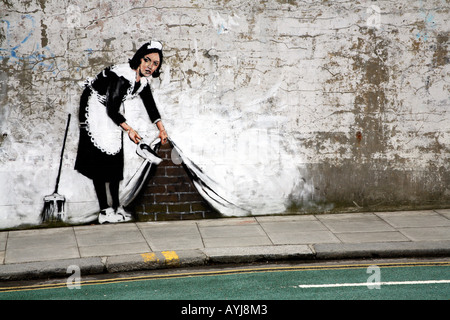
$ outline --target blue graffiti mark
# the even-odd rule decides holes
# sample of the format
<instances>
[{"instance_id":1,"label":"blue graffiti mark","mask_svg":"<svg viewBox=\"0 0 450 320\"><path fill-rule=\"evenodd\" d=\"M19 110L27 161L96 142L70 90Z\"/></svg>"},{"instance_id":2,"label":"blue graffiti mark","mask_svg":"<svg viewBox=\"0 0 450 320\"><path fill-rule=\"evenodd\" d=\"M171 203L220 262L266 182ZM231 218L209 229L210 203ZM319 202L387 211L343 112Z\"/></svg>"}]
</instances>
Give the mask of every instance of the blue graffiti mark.
<instances>
[{"instance_id":1,"label":"blue graffiti mark","mask_svg":"<svg viewBox=\"0 0 450 320\"><path fill-rule=\"evenodd\" d=\"M420 10L420 13L419 13L422 18L424 22L425 27L423 31L420 31L416 33L416 39L419 40L428 41L429 37L429 31L431 31L437 27L437 23L435 21L435 17L433 13L431 12L426 12L424 8L423 7L423 1L420 2L422 7Z\"/></svg>"},{"instance_id":2,"label":"blue graffiti mark","mask_svg":"<svg viewBox=\"0 0 450 320\"><path fill-rule=\"evenodd\" d=\"M9 51L11 56L13 57L17 57L16 50L23 44L27 42L32 35L35 29L35 22L34 18L30 15L26 15L22 16L22 19L27 19L31 21L32 27L30 31L28 33L18 45L12 46L10 44L10 38L11 24L9 21L2 19L0 22L4 22L7 26L6 31L6 43L8 47L12 47L13 48L9 49L0 48L0 51Z\"/></svg>"},{"instance_id":3,"label":"blue graffiti mark","mask_svg":"<svg viewBox=\"0 0 450 320\"><path fill-rule=\"evenodd\" d=\"M76 70L77 72L81 70L81 68L89 65L88 61L89 57L93 54L94 50L92 48L88 48L88 49L83 50L87 53L85 61L86 61L86 63L82 62L77 68Z\"/></svg>"},{"instance_id":4,"label":"blue graffiti mark","mask_svg":"<svg viewBox=\"0 0 450 320\"><path fill-rule=\"evenodd\" d=\"M27 56L28 63L33 63L34 65L32 69L34 69L34 67L41 67L45 70L50 71L55 69L57 65L53 62L44 62L50 58L55 58L55 56L47 46L41 49L40 51L40 47L38 43L35 50L31 54ZM43 52L47 52L47 54L39 53L39 51Z\"/></svg>"},{"instance_id":5,"label":"blue graffiti mark","mask_svg":"<svg viewBox=\"0 0 450 320\"><path fill-rule=\"evenodd\" d=\"M35 19L30 15L23 15L21 20L25 19L31 21L31 27L26 34L26 35L22 40L15 44L11 45L11 31L12 27L10 21L4 19L0 20L0 23L6 23L6 48L0 48L0 62L8 58L8 63L31 66L31 70L40 67L47 71L53 71L55 75L56 63L47 61L56 57L47 45L42 49L39 44L35 45L31 53L26 55L20 55L18 51L22 45L29 41L36 28Z\"/></svg>"},{"instance_id":6,"label":"blue graffiti mark","mask_svg":"<svg viewBox=\"0 0 450 320\"><path fill-rule=\"evenodd\" d=\"M22 17L30 20L32 24L32 27L28 34L21 42L17 47L13 48L14 49L18 48L20 45L28 41L28 40L31 36L33 33L35 29L35 22L34 18L30 15L26 15Z\"/></svg>"},{"instance_id":7,"label":"blue graffiti mark","mask_svg":"<svg viewBox=\"0 0 450 320\"><path fill-rule=\"evenodd\" d=\"M219 26L218 32L217 30L218 35L220 35L226 32L226 28L223 23Z\"/></svg>"}]
</instances>

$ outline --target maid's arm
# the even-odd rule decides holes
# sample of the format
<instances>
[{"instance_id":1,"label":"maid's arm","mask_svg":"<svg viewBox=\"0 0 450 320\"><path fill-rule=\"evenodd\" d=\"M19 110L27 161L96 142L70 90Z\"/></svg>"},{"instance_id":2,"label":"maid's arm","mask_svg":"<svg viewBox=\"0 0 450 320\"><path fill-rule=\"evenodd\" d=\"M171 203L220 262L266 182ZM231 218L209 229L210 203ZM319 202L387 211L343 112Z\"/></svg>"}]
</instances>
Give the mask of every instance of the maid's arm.
<instances>
[{"instance_id":1,"label":"maid's arm","mask_svg":"<svg viewBox=\"0 0 450 320\"><path fill-rule=\"evenodd\" d=\"M159 131L159 137L161 140L162 144L166 144L168 140L168 136L163 124L160 114L157 108L151 90L148 84L140 93L140 97L142 98L143 102L151 121L156 125Z\"/></svg>"},{"instance_id":2,"label":"maid's arm","mask_svg":"<svg viewBox=\"0 0 450 320\"><path fill-rule=\"evenodd\" d=\"M106 92L106 107L108 116L127 133L129 137L133 142L137 144L142 139L136 131L129 126L126 122L126 118L120 113L120 109L121 105L129 87L129 83L127 81L111 72L108 75L109 83Z\"/></svg>"}]
</instances>

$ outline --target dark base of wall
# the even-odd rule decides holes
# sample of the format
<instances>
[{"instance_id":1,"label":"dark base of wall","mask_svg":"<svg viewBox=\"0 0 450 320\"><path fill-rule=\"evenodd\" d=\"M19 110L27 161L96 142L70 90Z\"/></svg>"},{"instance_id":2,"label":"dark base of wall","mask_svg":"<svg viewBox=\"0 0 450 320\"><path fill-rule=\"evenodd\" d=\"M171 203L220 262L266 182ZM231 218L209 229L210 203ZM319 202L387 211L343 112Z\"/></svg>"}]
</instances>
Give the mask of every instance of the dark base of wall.
<instances>
[{"instance_id":1,"label":"dark base of wall","mask_svg":"<svg viewBox=\"0 0 450 320\"><path fill-rule=\"evenodd\" d=\"M408 211L433 210L450 209L450 202L442 204L443 203L432 203L416 204L412 203L385 205L376 205L378 204L361 206L355 203L351 204L333 203L321 203L314 205L303 206L294 204L289 206L283 214L291 215L298 214L324 214L329 213L333 214L344 213L353 213L376 212L385 212Z\"/></svg>"},{"instance_id":2,"label":"dark base of wall","mask_svg":"<svg viewBox=\"0 0 450 320\"><path fill-rule=\"evenodd\" d=\"M375 162L364 164L357 164L345 161L343 165L335 166L320 164L309 165L303 169L304 185L308 184L312 192L301 198L291 197L288 212L309 213L354 211L387 211L410 210L441 209L450 207L450 171L443 168L432 168L420 171L410 170L389 169L389 164Z\"/></svg>"},{"instance_id":3,"label":"dark base of wall","mask_svg":"<svg viewBox=\"0 0 450 320\"><path fill-rule=\"evenodd\" d=\"M221 218L223 217L220 213L214 212L206 212L202 213L142 213L136 214L136 222L161 221L189 220L213 219Z\"/></svg>"}]
</instances>

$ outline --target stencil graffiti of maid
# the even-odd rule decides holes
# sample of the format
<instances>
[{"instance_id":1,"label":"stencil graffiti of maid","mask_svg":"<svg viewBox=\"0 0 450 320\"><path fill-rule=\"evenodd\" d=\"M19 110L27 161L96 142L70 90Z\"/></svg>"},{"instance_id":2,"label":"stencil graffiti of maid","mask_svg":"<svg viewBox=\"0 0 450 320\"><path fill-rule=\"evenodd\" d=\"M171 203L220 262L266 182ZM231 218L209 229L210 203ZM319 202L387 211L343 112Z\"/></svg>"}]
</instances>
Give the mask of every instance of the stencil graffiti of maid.
<instances>
[{"instance_id":1,"label":"stencil graffiti of maid","mask_svg":"<svg viewBox=\"0 0 450 320\"><path fill-rule=\"evenodd\" d=\"M79 118L80 122L80 134L75 169L79 172L93 181L100 209L98 219L101 224L107 222L111 223L127 221L131 220L131 215L124 210L119 201L119 185L123 177L124 163L123 140L123 132L127 133L130 140L137 144L143 139L128 123L123 115L127 101L134 99L141 99L151 121L159 129L159 137L163 144L167 143L168 137L150 89L149 77L158 78L163 60L162 44L158 41L150 41L138 49L128 64L120 64L107 67L92 80L88 80L80 100ZM108 205L107 190L108 182L112 204Z\"/></svg>"}]
</instances>

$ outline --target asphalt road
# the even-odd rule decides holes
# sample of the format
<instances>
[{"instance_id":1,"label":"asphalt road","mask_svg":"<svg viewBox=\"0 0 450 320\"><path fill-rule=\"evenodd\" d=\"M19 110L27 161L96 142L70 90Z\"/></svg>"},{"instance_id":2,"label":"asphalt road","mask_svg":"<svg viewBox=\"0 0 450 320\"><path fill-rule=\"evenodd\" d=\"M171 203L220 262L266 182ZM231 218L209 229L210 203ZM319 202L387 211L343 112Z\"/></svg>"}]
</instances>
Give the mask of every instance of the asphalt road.
<instances>
[{"instance_id":1,"label":"asphalt road","mask_svg":"<svg viewBox=\"0 0 450 320\"><path fill-rule=\"evenodd\" d=\"M332 262L327 263L236 266L210 268L159 270L137 273L128 273L84 278L73 269L66 279L26 282L0 282L0 300L91 300L266 300L359 300L450 299L450 259L436 259L411 261L403 260Z\"/></svg>"}]
</instances>

